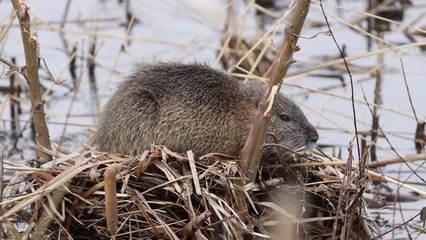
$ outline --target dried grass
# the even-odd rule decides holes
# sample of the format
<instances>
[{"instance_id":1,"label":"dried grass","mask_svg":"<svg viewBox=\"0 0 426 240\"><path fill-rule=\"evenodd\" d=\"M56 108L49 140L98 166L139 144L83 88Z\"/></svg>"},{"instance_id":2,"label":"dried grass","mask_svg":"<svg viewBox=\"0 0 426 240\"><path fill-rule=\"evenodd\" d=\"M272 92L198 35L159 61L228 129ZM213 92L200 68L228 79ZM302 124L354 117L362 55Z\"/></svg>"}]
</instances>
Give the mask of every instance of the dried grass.
<instances>
[{"instance_id":1,"label":"dried grass","mask_svg":"<svg viewBox=\"0 0 426 240\"><path fill-rule=\"evenodd\" d=\"M53 220L45 234L45 239L57 239L63 237L69 237L73 239L108 239L114 232L117 239L281 239L322 239L330 238L334 222L340 226L344 225L343 218L357 196L349 193L347 199L343 200L345 208L336 213L340 191L344 190L348 192L342 179L346 169L341 165L330 166L326 165L308 166L310 162L318 163L318 156L308 155L290 154L286 156L286 163L300 162L295 168L288 165L264 165L261 178L254 184L244 185L239 166L238 161L220 156L210 155L197 160L190 151L186 156L179 155L159 146L156 150L145 152L142 156L128 157L91 151L79 154L69 153L73 157L62 156L67 161L56 161L57 164L44 169L38 169L15 165L16 177L10 181L5 191L6 195L2 204L3 210L2 221L6 220L30 237L36 229L31 229L41 212L48 211ZM353 213L356 219L351 229L360 236L371 237L371 230L366 221L366 212L362 208ZM59 210L55 209L51 203L50 193L61 186L67 192ZM336 234L342 234L340 229Z\"/></svg>"}]
</instances>

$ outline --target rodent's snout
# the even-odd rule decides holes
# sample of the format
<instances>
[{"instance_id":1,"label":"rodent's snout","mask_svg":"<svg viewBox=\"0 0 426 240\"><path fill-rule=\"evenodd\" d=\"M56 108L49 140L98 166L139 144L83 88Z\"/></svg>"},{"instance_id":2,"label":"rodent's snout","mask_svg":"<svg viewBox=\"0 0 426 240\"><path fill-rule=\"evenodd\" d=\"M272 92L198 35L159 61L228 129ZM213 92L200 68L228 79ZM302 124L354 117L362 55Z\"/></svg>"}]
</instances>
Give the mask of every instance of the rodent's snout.
<instances>
[{"instance_id":1,"label":"rodent's snout","mask_svg":"<svg viewBox=\"0 0 426 240\"><path fill-rule=\"evenodd\" d=\"M307 132L307 145L306 147L308 150L312 150L315 146L317 142L319 139L319 135L318 133L313 126L309 128Z\"/></svg>"},{"instance_id":2,"label":"rodent's snout","mask_svg":"<svg viewBox=\"0 0 426 240\"><path fill-rule=\"evenodd\" d=\"M309 133L309 141L316 143L319 139L319 135L317 131L315 129L311 129L313 130Z\"/></svg>"}]
</instances>

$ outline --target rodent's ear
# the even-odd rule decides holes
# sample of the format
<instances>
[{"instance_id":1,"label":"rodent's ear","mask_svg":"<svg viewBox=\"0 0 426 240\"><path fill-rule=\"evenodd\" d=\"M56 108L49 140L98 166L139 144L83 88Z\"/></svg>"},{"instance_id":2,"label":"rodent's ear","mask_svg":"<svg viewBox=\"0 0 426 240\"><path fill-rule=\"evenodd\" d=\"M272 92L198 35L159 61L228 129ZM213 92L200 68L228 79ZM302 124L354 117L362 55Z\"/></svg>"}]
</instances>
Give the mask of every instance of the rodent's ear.
<instances>
[{"instance_id":1,"label":"rodent's ear","mask_svg":"<svg viewBox=\"0 0 426 240\"><path fill-rule=\"evenodd\" d=\"M158 103L154 95L152 95L149 91L143 90L136 92L133 97L137 99L134 99L137 104L139 110L140 109L142 111L148 112L146 111L152 112L156 111L158 108Z\"/></svg>"}]
</instances>

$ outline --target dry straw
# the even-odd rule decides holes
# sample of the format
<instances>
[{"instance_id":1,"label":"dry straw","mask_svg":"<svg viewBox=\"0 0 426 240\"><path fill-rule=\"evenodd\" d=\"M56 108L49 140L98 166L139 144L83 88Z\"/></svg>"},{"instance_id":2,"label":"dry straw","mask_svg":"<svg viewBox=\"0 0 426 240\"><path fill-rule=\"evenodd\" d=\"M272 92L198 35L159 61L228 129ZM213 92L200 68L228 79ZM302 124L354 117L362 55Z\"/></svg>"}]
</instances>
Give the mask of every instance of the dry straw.
<instances>
[{"instance_id":1,"label":"dry straw","mask_svg":"<svg viewBox=\"0 0 426 240\"><path fill-rule=\"evenodd\" d=\"M286 162L300 162L298 166L276 165L264 165L261 179L252 184L241 186L242 179L238 161L212 155L197 160L190 151L186 156L181 156L161 146L138 157L128 157L90 151L82 153L67 153L73 157L61 156L62 161L45 169L36 169L18 165L6 165L6 169L14 169L19 177L11 180L5 190L6 195L2 204L3 214L0 220L15 223L7 227L10 237L34 236L36 230L33 227L40 213L46 211L53 220L43 232L50 239L65 237L76 239L112 238L123 239L182 239L186 237L190 239L228 239L255 238L264 239L286 236L292 239L296 237L325 238L329 237L333 223L337 221L343 226L342 218L351 207L351 202L346 202L346 208L336 212L339 193L344 187L342 180L346 168L339 162L332 160L335 164L318 164L319 156L293 154L287 155ZM371 237L374 226L367 221L367 215L363 207L361 211L355 213L356 219L352 227L360 236ZM64 189L66 197L62 201L59 208L50 203L51 193L58 188ZM356 198L356 186L355 182L349 186L354 188L349 200ZM22 234L15 233L13 226L20 226ZM355 170L351 179L356 181Z\"/></svg>"}]
</instances>

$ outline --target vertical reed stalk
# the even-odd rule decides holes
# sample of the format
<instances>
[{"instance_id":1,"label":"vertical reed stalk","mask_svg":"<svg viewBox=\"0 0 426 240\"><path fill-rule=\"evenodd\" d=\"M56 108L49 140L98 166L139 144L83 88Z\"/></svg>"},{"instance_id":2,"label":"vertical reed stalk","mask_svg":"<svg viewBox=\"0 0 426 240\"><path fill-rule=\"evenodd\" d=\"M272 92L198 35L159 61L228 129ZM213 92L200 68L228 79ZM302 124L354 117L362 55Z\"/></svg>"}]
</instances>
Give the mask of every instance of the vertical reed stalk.
<instances>
[{"instance_id":1,"label":"vertical reed stalk","mask_svg":"<svg viewBox=\"0 0 426 240\"><path fill-rule=\"evenodd\" d=\"M42 96L41 91L38 72L39 62L39 58L38 54L39 50L37 35L31 31L31 25L29 11L29 7L25 4L24 0L11 0L20 24L22 39L25 55L27 79L26 79L29 86L30 97L32 108L32 114L35 127L35 136L36 142L45 148L50 149L50 143L48 130L45 117L44 106L41 97ZM38 153L41 163L45 163L51 160L51 156L45 153L38 148Z\"/></svg>"},{"instance_id":2,"label":"vertical reed stalk","mask_svg":"<svg viewBox=\"0 0 426 240\"><path fill-rule=\"evenodd\" d=\"M275 61L270 80L265 92L258 106L258 110L255 117L247 140L241 154L241 167L250 182L254 181L259 166L262 148L266 135L269 123L272 116L272 109L271 107L274 101L275 94L279 92L283 79L287 72L290 66L294 61L292 57L294 52L298 50L297 45L298 36L299 36L306 17L308 13L310 4L310 0L296 0L292 17L288 25L286 26L284 40L277 58Z\"/></svg>"},{"instance_id":3,"label":"vertical reed stalk","mask_svg":"<svg viewBox=\"0 0 426 240\"><path fill-rule=\"evenodd\" d=\"M371 139L372 143L370 151L370 161L373 162L377 161L376 147L379 129L379 125L378 106L382 104L381 93L382 77L380 68L377 68L375 75L376 80L375 84L374 97L374 103L372 111L373 112L372 116L372 120ZM384 54L382 53L378 55L377 64L377 66L383 66L383 62ZM377 35L380 39L383 39L383 32L378 32ZM378 48L381 49L382 47L381 40L376 43L378 44Z\"/></svg>"}]
</instances>

